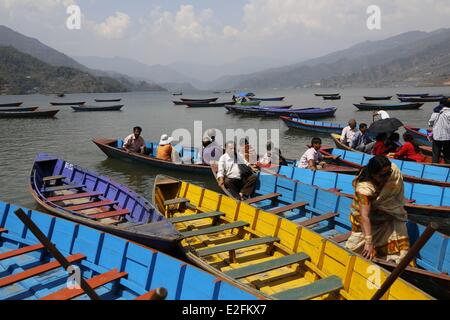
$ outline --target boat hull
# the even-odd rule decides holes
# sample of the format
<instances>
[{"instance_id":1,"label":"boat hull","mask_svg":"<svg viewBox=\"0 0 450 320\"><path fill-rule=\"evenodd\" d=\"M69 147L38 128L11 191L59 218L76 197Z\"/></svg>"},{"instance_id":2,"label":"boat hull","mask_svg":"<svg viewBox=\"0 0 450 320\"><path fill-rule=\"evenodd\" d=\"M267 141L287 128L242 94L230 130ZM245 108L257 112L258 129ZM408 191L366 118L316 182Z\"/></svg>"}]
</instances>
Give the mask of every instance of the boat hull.
<instances>
[{"instance_id":1,"label":"boat hull","mask_svg":"<svg viewBox=\"0 0 450 320\"><path fill-rule=\"evenodd\" d=\"M33 111L13 112L1 112L0 110L0 119L14 119L33 118L54 118L55 116L59 111L60 110L56 110L42 111L36 110L38 111Z\"/></svg>"},{"instance_id":2,"label":"boat hull","mask_svg":"<svg viewBox=\"0 0 450 320\"><path fill-rule=\"evenodd\" d=\"M340 134L345 126L340 125L336 126L331 126L331 123L322 123L320 126L317 122L307 121L301 119L297 119L289 117L280 117L288 127L294 129L298 129L306 131L313 132L328 134L335 133Z\"/></svg>"},{"instance_id":3,"label":"boat hull","mask_svg":"<svg viewBox=\"0 0 450 320\"><path fill-rule=\"evenodd\" d=\"M291 109L286 110L274 108L248 108L236 106L232 107L227 106L228 110L239 114L243 114L256 116L271 117L290 116L305 119L330 118L334 116L338 108L323 108L325 109L317 108Z\"/></svg>"},{"instance_id":4,"label":"boat hull","mask_svg":"<svg viewBox=\"0 0 450 320\"><path fill-rule=\"evenodd\" d=\"M200 99L191 99L181 98L180 100L186 103L211 103L215 102L220 98L216 98Z\"/></svg>"},{"instance_id":5,"label":"boat hull","mask_svg":"<svg viewBox=\"0 0 450 320\"><path fill-rule=\"evenodd\" d=\"M75 107L77 106L71 106L72 109L76 112L92 112L111 111L121 111L124 105L115 105L113 106L98 107L96 106L81 106Z\"/></svg>"},{"instance_id":6,"label":"boat hull","mask_svg":"<svg viewBox=\"0 0 450 320\"><path fill-rule=\"evenodd\" d=\"M250 100L255 101L282 101L286 98L284 97L280 97L268 98L264 98L250 97Z\"/></svg>"},{"instance_id":7,"label":"boat hull","mask_svg":"<svg viewBox=\"0 0 450 320\"><path fill-rule=\"evenodd\" d=\"M431 147L432 146L432 142L428 140L428 136L422 131L423 129L406 126L404 127L407 132L413 135L414 139L418 144Z\"/></svg>"},{"instance_id":8,"label":"boat hull","mask_svg":"<svg viewBox=\"0 0 450 320\"><path fill-rule=\"evenodd\" d=\"M95 99L96 102L119 102L123 99L119 98L117 99Z\"/></svg>"},{"instance_id":9,"label":"boat hull","mask_svg":"<svg viewBox=\"0 0 450 320\"><path fill-rule=\"evenodd\" d=\"M70 106L83 105L87 102L50 102L51 105L56 106Z\"/></svg>"},{"instance_id":10,"label":"boat hull","mask_svg":"<svg viewBox=\"0 0 450 320\"><path fill-rule=\"evenodd\" d=\"M22 102L15 102L13 103L8 103L0 104L0 108L9 107L18 107L22 105L24 103Z\"/></svg>"},{"instance_id":11,"label":"boat hull","mask_svg":"<svg viewBox=\"0 0 450 320\"><path fill-rule=\"evenodd\" d=\"M423 103L405 103L403 104L395 104L391 105L381 104L380 105L376 104L354 104L355 107L362 111L369 111L388 110L392 111L397 110L413 110L421 108L423 105Z\"/></svg>"},{"instance_id":12,"label":"boat hull","mask_svg":"<svg viewBox=\"0 0 450 320\"><path fill-rule=\"evenodd\" d=\"M185 105L189 108L204 108L219 107L223 107L227 105L233 105L237 103L235 102L224 102L200 103L196 103L186 102Z\"/></svg>"},{"instance_id":13,"label":"boat hull","mask_svg":"<svg viewBox=\"0 0 450 320\"><path fill-rule=\"evenodd\" d=\"M366 96L363 98L367 101L374 101L391 100L392 98L392 96L386 96L374 97Z\"/></svg>"}]
</instances>

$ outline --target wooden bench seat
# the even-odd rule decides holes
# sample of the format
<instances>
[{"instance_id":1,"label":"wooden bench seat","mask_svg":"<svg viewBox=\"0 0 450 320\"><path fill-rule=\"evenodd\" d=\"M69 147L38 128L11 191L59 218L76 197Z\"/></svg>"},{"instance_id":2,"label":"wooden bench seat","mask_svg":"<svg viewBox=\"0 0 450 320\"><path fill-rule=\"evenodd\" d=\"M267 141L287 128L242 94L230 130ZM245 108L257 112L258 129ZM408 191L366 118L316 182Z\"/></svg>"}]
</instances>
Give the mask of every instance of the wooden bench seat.
<instances>
[{"instance_id":1,"label":"wooden bench seat","mask_svg":"<svg viewBox=\"0 0 450 320\"><path fill-rule=\"evenodd\" d=\"M166 298L168 293L166 289L164 288L157 288L159 289L152 290L142 295L134 299L136 300L161 300Z\"/></svg>"},{"instance_id":2,"label":"wooden bench seat","mask_svg":"<svg viewBox=\"0 0 450 320\"><path fill-rule=\"evenodd\" d=\"M130 213L128 209L121 209L123 210L110 211L93 215L89 215L91 216L89 217L97 220L109 218L113 218L117 217L124 216Z\"/></svg>"},{"instance_id":3,"label":"wooden bench seat","mask_svg":"<svg viewBox=\"0 0 450 320\"><path fill-rule=\"evenodd\" d=\"M260 237L262 238L257 238L245 241L236 242L231 244L220 245L205 249L197 250L197 255L200 257L204 257L215 254L234 251L240 249L266 244L271 244L278 241L279 243L280 239L275 237Z\"/></svg>"},{"instance_id":4,"label":"wooden bench seat","mask_svg":"<svg viewBox=\"0 0 450 320\"><path fill-rule=\"evenodd\" d=\"M257 264L244 267L237 269L231 270L224 273L233 278L238 279L243 278L262 273L283 267L294 264L302 262L311 259L308 255L304 253L299 253L286 256L267 261Z\"/></svg>"},{"instance_id":5,"label":"wooden bench seat","mask_svg":"<svg viewBox=\"0 0 450 320\"><path fill-rule=\"evenodd\" d=\"M281 300L307 300L312 299L328 294L333 293L343 288L342 280L336 276L331 276L326 278L316 281L308 285L296 288L290 289L271 296Z\"/></svg>"},{"instance_id":6,"label":"wooden bench seat","mask_svg":"<svg viewBox=\"0 0 450 320\"><path fill-rule=\"evenodd\" d=\"M63 191L77 189L81 189L87 187L83 184L79 184L81 185L66 185L50 187L43 188L43 192L46 193L59 191Z\"/></svg>"},{"instance_id":7,"label":"wooden bench seat","mask_svg":"<svg viewBox=\"0 0 450 320\"><path fill-rule=\"evenodd\" d=\"M13 284L17 282L22 281L35 276L61 267L60 263L57 261L53 261L48 263L34 267L19 273L13 274L9 276L0 279L0 288ZM76 254L68 257L67 256L67 260L71 263L82 260L86 258L83 254Z\"/></svg>"},{"instance_id":8,"label":"wooden bench seat","mask_svg":"<svg viewBox=\"0 0 450 320\"><path fill-rule=\"evenodd\" d=\"M175 198L177 199L173 199L165 201L164 202L164 206L175 205L181 204L185 204L190 202L190 200L183 198Z\"/></svg>"},{"instance_id":9,"label":"wooden bench seat","mask_svg":"<svg viewBox=\"0 0 450 320\"><path fill-rule=\"evenodd\" d=\"M327 220L328 220L332 219L340 214L336 213L328 213L303 221L298 223L298 225L305 227L309 227L311 226Z\"/></svg>"},{"instance_id":10,"label":"wooden bench seat","mask_svg":"<svg viewBox=\"0 0 450 320\"><path fill-rule=\"evenodd\" d=\"M243 201L247 204L252 204L267 200L273 200L278 197L282 195L278 193L269 193L271 194L264 195L249 199L245 201Z\"/></svg>"},{"instance_id":11,"label":"wooden bench seat","mask_svg":"<svg viewBox=\"0 0 450 320\"><path fill-rule=\"evenodd\" d=\"M91 288L94 289L98 288L106 284L117 280L127 276L127 272L120 272L116 269L107 272L93 277L93 278L86 280L86 281ZM85 294L84 290L80 288L81 289L71 288L65 288L46 296L39 300L67 300L75 298Z\"/></svg>"},{"instance_id":12,"label":"wooden bench seat","mask_svg":"<svg viewBox=\"0 0 450 320\"><path fill-rule=\"evenodd\" d=\"M295 203L281 207L269 210L267 211L269 212L277 215L282 213L290 211L295 209L302 208L303 208L309 204L305 202L298 202L296 203Z\"/></svg>"},{"instance_id":13,"label":"wooden bench seat","mask_svg":"<svg viewBox=\"0 0 450 320\"><path fill-rule=\"evenodd\" d=\"M205 219L208 218L217 218L225 215L225 213L221 212L210 212L206 213L196 214L186 215L169 219L166 219L170 222L174 224L177 223L187 222Z\"/></svg>"},{"instance_id":14,"label":"wooden bench seat","mask_svg":"<svg viewBox=\"0 0 450 320\"><path fill-rule=\"evenodd\" d=\"M60 175L57 175L53 176L48 176L43 178L42 181L45 183L53 181L55 181L55 182L64 180L66 177L67 176Z\"/></svg>"},{"instance_id":15,"label":"wooden bench seat","mask_svg":"<svg viewBox=\"0 0 450 320\"><path fill-rule=\"evenodd\" d=\"M65 201L70 200L74 200L78 199L87 198L97 197L103 195L103 192L88 192L84 193L78 193L60 196L50 197L47 200L51 202Z\"/></svg>"},{"instance_id":16,"label":"wooden bench seat","mask_svg":"<svg viewBox=\"0 0 450 320\"><path fill-rule=\"evenodd\" d=\"M92 202L84 204L71 206L65 208L66 210L73 211L79 211L97 208L105 206L111 206L116 205L119 203L117 201L107 200L102 200L100 201Z\"/></svg>"},{"instance_id":17,"label":"wooden bench seat","mask_svg":"<svg viewBox=\"0 0 450 320\"><path fill-rule=\"evenodd\" d=\"M237 222L225 224L197 230L184 232L181 233L183 237L187 238L204 235L212 234L221 232L234 229L237 228L241 228L249 225L249 222L238 221Z\"/></svg>"},{"instance_id":18,"label":"wooden bench seat","mask_svg":"<svg viewBox=\"0 0 450 320\"><path fill-rule=\"evenodd\" d=\"M25 254L40 250L44 248L44 245L40 244L38 244L36 245L28 246L17 249L3 253L0 254L0 261L8 259L19 256Z\"/></svg>"},{"instance_id":19,"label":"wooden bench seat","mask_svg":"<svg viewBox=\"0 0 450 320\"><path fill-rule=\"evenodd\" d=\"M348 239L352 233L353 232L349 232L347 233L338 235L331 238L329 240L333 241L337 243L342 243L348 240Z\"/></svg>"}]
</instances>

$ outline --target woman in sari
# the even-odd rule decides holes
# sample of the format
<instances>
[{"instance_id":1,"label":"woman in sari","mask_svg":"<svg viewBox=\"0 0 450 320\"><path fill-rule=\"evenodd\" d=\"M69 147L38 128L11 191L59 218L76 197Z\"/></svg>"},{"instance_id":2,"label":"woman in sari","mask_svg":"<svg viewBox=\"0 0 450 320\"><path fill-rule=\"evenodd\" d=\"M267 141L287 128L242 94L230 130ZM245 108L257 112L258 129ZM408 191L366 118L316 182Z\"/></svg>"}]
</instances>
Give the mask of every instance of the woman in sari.
<instances>
[{"instance_id":1,"label":"woman in sari","mask_svg":"<svg viewBox=\"0 0 450 320\"><path fill-rule=\"evenodd\" d=\"M354 181L355 195L351 208L352 233L346 244L347 248L369 259L377 258L398 263L406 254L409 249L409 241L406 224L407 214L405 210L404 187L402 174L396 165L392 163L384 156L376 156L370 160L367 166L362 169L359 175Z\"/></svg>"}]
</instances>

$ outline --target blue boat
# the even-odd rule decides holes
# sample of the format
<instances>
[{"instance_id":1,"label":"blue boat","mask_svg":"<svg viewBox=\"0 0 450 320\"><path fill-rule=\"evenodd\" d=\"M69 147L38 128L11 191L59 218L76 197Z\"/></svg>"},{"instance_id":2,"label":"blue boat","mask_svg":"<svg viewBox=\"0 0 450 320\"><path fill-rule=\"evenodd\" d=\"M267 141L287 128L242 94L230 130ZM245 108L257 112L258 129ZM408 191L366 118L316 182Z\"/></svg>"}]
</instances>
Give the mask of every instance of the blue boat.
<instances>
[{"instance_id":1,"label":"blue boat","mask_svg":"<svg viewBox=\"0 0 450 320\"><path fill-rule=\"evenodd\" d=\"M167 300L255 300L256 296L234 286L225 280L219 279L197 268L157 251L92 228L36 211L17 207L0 201L0 300L67 300L72 299L85 300L89 298L82 289L67 286L76 284L69 281L68 275L59 262L55 261L47 251L47 246L36 238L29 227L24 224L14 212L18 209L22 209L44 235L70 263L72 267L77 267L81 272L82 277L102 300L149 300L155 292L164 288L167 293Z\"/></svg>"},{"instance_id":2,"label":"blue boat","mask_svg":"<svg viewBox=\"0 0 450 320\"><path fill-rule=\"evenodd\" d=\"M432 142L428 140L428 132L426 129L418 128L407 126L404 127L407 132L413 135L415 141L420 145L429 146L431 147L432 146Z\"/></svg>"},{"instance_id":3,"label":"blue boat","mask_svg":"<svg viewBox=\"0 0 450 320\"><path fill-rule=\"evenodd\" d=\"M250 100L253 101L282 101L286 98L284 97L280 97L264 98L250 97Z\"/></svg>"},{"instance_id":4,"label":"blue boat","mask_svg":"<svg viewBox=\"0 0 450 320\"><path fill-rule=\"evenodd\" d=\"M236 113L259 116L272 117L289 116L301 118L305 119L318 118L329 117L333 117L337 111L337 107L321 108L311 108L289 109L286 110L277 108L257 108L234 106L235 107L230 106L230 108Z\"/></svg>"},{"instance_id":5,"label":"blue boat","mask_svg":"<svg viewBox=\"0 0 450 320\"><path fill-rule=\"evenodd\" d=\"M370 103L358 103L360 104L355 104L353 105L362 111L368 111L389 110L411 110L418 109L422 107L424 103L392 103L388 104Z\"/></svg>"},{"instance_id":6,"label":"blue boat","mask_svg":"<svg viewBox=\"0 0 450 320\"><path fill-rule=\"evenodd\" d=\"M340 124L325 122L313 121L299 118L287 117L283 116L280 117L289 128L298 129L315 132L322 133L334 133L341 134L345 126Z\"/></svg>"},{"instance_id":7,"label":"blue boat","mask_svg":"<svg viewBox=\"0 0 450 320\"><path fill-rule=\"evenodd\" d=\"M301 182L268 172L260 172L256 189L252 198L245 202L266 211L295 222L302 227L306 227L343 246L351 233L350 208L352 201L351 197ZM435 285L439 284L440 288L433 288L432 295L442 295L448 299L450 294L450 277L448 273L450 269L450 249L448 236L440 233L435 233L416 258L416 263L419 268L408 268L405 277L409 281L416 281L420 277L422 282L433 281ZM426 227L408 221L408 228L411 244L415 242ZM294 179L298 174L303 181L312 177L314 172L297 171ZM283 167L290 172L281 171L287 175L293 173L293 168ZM386 267L388 263L378 260L376 262ZM340 180L342 186L350 182Z\"/></svg>"},{"instance_id":8,"label":"blue boat","mask_svg":"<svg viewBox=\"0 0 450 320\"><path fill-rule=\"evenodd\" d=\"M396 164L401 171L406 181L416 183L446 187L450 187L450 168L444 166L440 166L417 163L418 162L405 161L394 159L390 159L390 161ZM328 155L340 156L339 161L340 164L349 166L355 168L360 169L367 164L373 155L339 149L333 148L321 148L321 154Z\"/></svg>"},{"instance_id":9,"label":"blue boat","mask_svg":"<svg viewBox=\"0 0 450 320\"><path fill-rule=\"evenodd\" d=\"M178 243L182 236L150 202L125 186L118 183L105 176L101 176L93 172L51 155L43 153L37 155L30 175L30 186L31 194L38 204L53 214L73 221L141 243L166 252L170 252L177 248Z\"/></svg>"},{"instance_id":10,"label":"blue boat","mask_svg":"<svg viewBox=\"0 0 450 320\"><path fill-rule=\"evenodd\" d=\"M404 195L408 202L406 208L409 214L420 215L431 217L437 217L450 218L450 188L405 182L405 190ZM276 174L310 185L316 186L320 188L350 196L354 195L353 181L356 177L353 175L323 171L313 171L301 168L289 166L281 166L275 169Z\"/></svg>"},{"instance_id":11,"label":"blue boat","mask_svg":"<svg viewBox=\"0 0 450 320\"><path fill-rule=\"evenodd\" d=\"M138 162L144 164L163 169L187 172L195 174L205 174L209 175L211 174L209 165L195 163L199 162L198 150L194 148L178 147L178 150L183 163L178 163L162 160L156 158L157 150L159 144L156 142L150 142L146 144L147 149L151 151L149 155L133 153L128 154L125 150L122 149L123 145L123 140L111 139L94 139L93 141L108 157L122 160Z\"/></svg>"}]
</instances>

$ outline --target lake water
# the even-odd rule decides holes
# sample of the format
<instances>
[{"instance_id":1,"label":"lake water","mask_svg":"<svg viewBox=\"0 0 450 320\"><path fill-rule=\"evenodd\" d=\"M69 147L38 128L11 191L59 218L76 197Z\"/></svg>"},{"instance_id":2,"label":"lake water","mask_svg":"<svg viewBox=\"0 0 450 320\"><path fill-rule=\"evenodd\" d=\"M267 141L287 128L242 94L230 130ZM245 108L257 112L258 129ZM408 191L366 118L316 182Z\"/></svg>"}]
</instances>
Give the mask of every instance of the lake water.
<instances>
[{"instance_id":1,"label":"lake water","mask_svg":"<svg viewBox=\"0 0 450 320\"><path fill-rule=\"evenodd\" d=\"M68 106L57 107L60 111L55 119L0 120L0 200L32 208L37 208L28 190L29 175L34 158L38 152L52 153L81 166L111 177L119 182L127 185L150 199L155 175L166 174L219 191L212 177L191 175L156 169L144 165L124 162L107 158L91 141L93 137L123 138L132 132L132 127L139 125L143 128L143 137L148 141L158 141L163 133L171 134L175 129L184 128L194 132L194 121L203 121L203 129L214 128L222 130L239 128L276 129L280 129L280 144L284 156L290 158L299 158L312 138L311 134L299 131L289 130L281 120L244 117L228 114L224 108L189 109L183 106L174 106L171 101L180 97L174 97L169 93L126 93L122 94L78 94L68 95L64 98L40 95L18 96L0 96L0 104L15 101L23 101L25 106L36 106L47 107L50 101L86 101L91 105L95 98L108 98L121 97L125 106L121 112L76 113ZM351 117L370 124L372 120L372 112L360 112L352 105L362 101L364 95L383 96L399 93L425 92L439 94L450 94L450 88L403 88L323 90L313 89L294 89L255 91L259 97L282 96L288 97L282 104L292 104L297 107L315 107L337 106L338 110L334 118L324 120L341 123L346 123ZM421 127L425 127L436 103L427 103L419 110L390 112L390 116L399 118L405 124ZM320 92L331 93L340 91L343 97L341 101L325 101L313 95ZM210 92L188 95L193 98L220 96L220 100L230 100L231 94L214 95ZM333 145L332 140L326 135L322 135L323 143L327 145ZM443 222L448 225L450 218Z\"/></svg>"}]
</instances>

